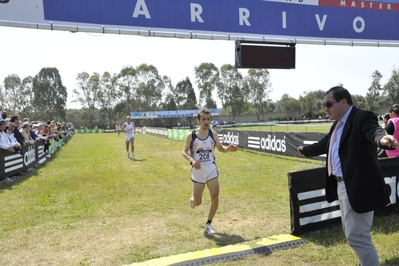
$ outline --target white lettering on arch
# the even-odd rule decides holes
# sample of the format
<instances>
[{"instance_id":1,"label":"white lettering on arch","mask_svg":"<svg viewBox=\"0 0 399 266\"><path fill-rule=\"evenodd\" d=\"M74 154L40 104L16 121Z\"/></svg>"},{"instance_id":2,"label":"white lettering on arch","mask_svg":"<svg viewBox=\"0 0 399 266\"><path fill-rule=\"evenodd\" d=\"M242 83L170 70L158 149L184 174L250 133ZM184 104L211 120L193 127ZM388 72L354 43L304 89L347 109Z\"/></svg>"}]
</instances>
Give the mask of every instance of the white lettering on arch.
<instances>
[{"instance_id":1,"label":"white lettering on arch","mask_svg":"<svg viewBox=\"0 0 399 266\"><path fill-rule=\"evenodd\" d=\"M251 26L251 25L248 19L250 15L250 11L246 8L239 8L239 25L242 26L245 24L247 26Z\"/></svg>"},{"instance_id":2,"label":"white lettering on arch","mask_svg":"<svg viewBox=\"0 0 399 266\"><path fill-rule=\"evenodd\" d=\"M327 15L323 15L323 18L321 22L319 14L315 14L315 15L317 22L320 31L323 31L327 17Z\"/></svg>"},{"instance_id":3,"label":"white lettering on arch","mask_svg":"<svg viewBox=\"0 0 399 266\"><path fill-rule=\"evenodd\" d=\"M282 12L282 28L285 28L283 29L287 28L286 13L287 12Z\"/></svg>"},{"instance_id":4,"label":"white lettering on arch","mask_svg":"<svg viewBox=\"0 0 399 266\"><path fill-rule=\"evenodd\" d=\"M360 33L364 31L365 27L365 22L363 18L361 17L356 17L353 21L353 30L354 28L355 32ZM358 21L360 23L360 27L357 26Z\"/></svg>"},{"instance_id":5,"label":"white lettering on arch","mask_svg":"<svg viewBox=\"0 0 399 266\"><path fill-rule=\"evenodd\" d=\"M192 3L190 5L191 18L191 22L195 22L197 21L203 23L204 23L203 18L202 20L201 15L203 10L201 5L200 4Z\"/></svg>"},{"instance_id":6,"label":"white lettering on arch","mask_svg":"<svg viewBox=\"0 0 399 266\"><path fill-rule=\"evenodd\" d=\"M144 15L146 19L151 19L151 17L148 9L146 5L145 0L137 0L136 4L132 17L137 18L138 18L139 15Z\"/></svg>"}]
</instances>

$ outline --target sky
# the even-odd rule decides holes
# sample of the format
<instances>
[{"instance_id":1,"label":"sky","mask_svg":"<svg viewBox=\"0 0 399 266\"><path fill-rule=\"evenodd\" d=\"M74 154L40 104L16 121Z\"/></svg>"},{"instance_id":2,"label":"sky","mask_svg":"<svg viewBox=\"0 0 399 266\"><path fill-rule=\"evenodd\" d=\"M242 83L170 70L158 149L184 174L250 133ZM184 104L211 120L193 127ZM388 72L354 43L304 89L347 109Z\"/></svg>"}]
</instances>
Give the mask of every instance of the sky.
<instances>
[{"instance_id":1,"label":"sky","mask_svg":"<svg viewBox=\"0 0 399 266\"><path fill-rule=\"evenodd\" d=\"M76 86L76 78L78 73L85 72L92 74L96 72L102 75L106 70L111 74L119 73L122 68L126 66L136 67L143 63L155 65L161 77L165 75L171 78L173 86L188 76L197 92L197 99L199 95L195 82L194 68L204 62L214 63L219 69L223 64L234 64L235 58L235 41L185 39L107 34L96 34L92 33L42 30L7 27L0 26L0 35L2 41L0 63L0 84L2 85L5 77L12 74L17 74L21 79L38 74L43 67L54 67L58 69L62 79L63 85L67 87L68 95L67 108L80 108L79 104L73 102L73 90ZM377 47L298 44L296 48L296 69L287 70L269 69L272 91L269 97L275 101L280 100L282 95L287 94L297 99L305 92L320 90L326 90L340 83L352 94L365 95L372 82L371 76L374 71L378 70L383 76L381 82L382 86L388 82L393 69L399 69L399 47ZM246 75L248 69L240 69L241 74Z\"/></svg>"}]
</instances>

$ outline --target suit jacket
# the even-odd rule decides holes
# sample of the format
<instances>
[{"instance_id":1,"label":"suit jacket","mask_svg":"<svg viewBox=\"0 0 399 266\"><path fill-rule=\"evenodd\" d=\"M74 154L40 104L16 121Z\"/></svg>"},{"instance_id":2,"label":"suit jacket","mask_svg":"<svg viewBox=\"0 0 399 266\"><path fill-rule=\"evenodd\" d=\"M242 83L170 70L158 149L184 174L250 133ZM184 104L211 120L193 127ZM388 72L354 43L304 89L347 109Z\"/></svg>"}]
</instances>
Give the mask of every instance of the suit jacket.
<instances>
[{"instance_id":1,"label":"suit jacket","mask_svg":"<svg viewBox=\"0 0 399 266\"><path fill-rule=\"evenodd\" d=\"M343 176L349 201L354 211L361 213L372 211L385 206L390 203L388 191L386 186L377 156L377 146L380 146L379 141L386 134L384 130L378 123L378 119L376 115L369 111L357 109L354 105L343 128L339 146L339 156L341 164ZM330 129L329 133L325 137L315 144L303 147L303 152L305 156L315 156L326 153L328 162L329 146L330 137L337 123L336 121ZM326 166L326 196L328 203L338 199L337 190L337 182L335 178L328 175Z\"/></svg>"},{"instance_id":2,"label":"suit jacket","mask_svg":"<svg viewBox=\"0 0 399 266\"><path fill-rule=\"evenodd\" d=\"M13 132L15 137L20 144L22 146L24 143L24 138L20 132L18 128L18 126L14 125L15 126Z\"/></svg>"},{"instance_id":3,"label":"suit jacket","mask_svg":"<svg viewBox=\"0 0 399 266\"><path fill-rule=\"evenodd\" d=\"M38 137L34 131L35 130L30 130L29 132L32 139L35 140L38 138Z\"/></svg>"}]
</instances>

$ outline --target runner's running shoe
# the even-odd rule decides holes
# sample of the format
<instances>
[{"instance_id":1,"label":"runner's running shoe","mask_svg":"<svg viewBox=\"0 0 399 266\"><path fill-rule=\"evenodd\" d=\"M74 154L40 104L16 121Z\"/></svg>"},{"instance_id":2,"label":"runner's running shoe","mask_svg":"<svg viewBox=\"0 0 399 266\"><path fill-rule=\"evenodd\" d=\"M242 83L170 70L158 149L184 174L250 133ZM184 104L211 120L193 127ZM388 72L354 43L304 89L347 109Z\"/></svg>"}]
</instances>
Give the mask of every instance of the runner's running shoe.
<instances>
[{"instance_id":1,"label":"runner's running shoe","mask_svg":"<svg viewBox=\"0 0 399 266\"><path fill-rule=\"evenodd\" d=\"M205 232L209 235L213 235L214 234L218 232L214 229L212 227L210 223L207 223L204 228Z\"/></svg>"}]
</instances>

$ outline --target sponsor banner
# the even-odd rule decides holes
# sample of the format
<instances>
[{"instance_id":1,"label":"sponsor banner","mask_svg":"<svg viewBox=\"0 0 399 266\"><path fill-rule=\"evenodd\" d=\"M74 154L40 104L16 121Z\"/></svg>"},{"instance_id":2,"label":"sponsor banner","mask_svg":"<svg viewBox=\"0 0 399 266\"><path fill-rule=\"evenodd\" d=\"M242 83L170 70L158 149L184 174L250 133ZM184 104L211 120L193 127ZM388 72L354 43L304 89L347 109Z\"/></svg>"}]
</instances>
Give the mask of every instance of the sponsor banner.
<instances>
[{"instance_id":1,"label":"sponsor banner","mask_svg":"<svg viewBox=\"0 0 399 266\"><path fill-rule=\"evenodd\" d=\"M287 156L300 157L297 151L297 147L303 145L308 145L318 141L327 134L323 133L283 133L281 132L251 131L227 130L221 129L223 130L216 130L221 144L225 145L234 144L241 148L274 154ZM192 132L192 129L167 129L167 134L168 138L178 140L185 141L188 134ZM313 157L307 157L310 159L325 161L327 155L323 154L324 155ZM148 130L158 130L147 128L147 133L152 133Z\"/></svg>"},{"instance_id":2,"label":"sponsor banner","mask_svg":"<svg viewBox=\"0 0 399 266\"><path fill-rule=\"evenodd\" d=\"M75 129L74 132L75 133L79 134L92 133L104 133L115 132L115 130L113 129L106 129L108 130L102 129L88 129L83 128L79 129Z\"/></svg>"},{"instance_id":3,"label":"sponsor banner","mask_svg":"<svg viewBox=\"0 0 399 266\"><path fill-rule=\"evenodd\" d=\"M131 118L134 119L143 119L162 118L169 118L190 117L197 117L197 114L201 111L199 110L170 110L166 111L155 111L135 112L131 112ZM210 110L212 116L218 116L219 110L217 109L210 109L209 112Z\"/></svg>"},{"instance_id":4,"label":"sponsor banner","mask_svg":"<svg viewBox=\"0 0 399 266\"><path fill-rule=\"evenodd\" d=\"M66 140L65 136L64 138L60 139L57 140L59 141L52 139L51 139L49 147L49 152L50 156L52 154L60 147L64 144L64 140Z\"/></svg>"},{"instance_id":5,"label":"sponsor banner","mask_svg":"<svg viewBox=\"0 0 399 266\"><path fill-rule=\"evenodd\" d=\"M45 146L43 142L37 142L36 144L37 146L36 151L36 155L35 159L38 161L42 161L41 160L46 157L47 153L46 154Z\"/></svg>"},{"instance_id":6,"label":"sponsor banner","mask_svg":"<svg viewBox=\"0 0 399 266\"><path fill-rule=\"evenodd\" d=\"M300 157L297 151L297 146L308 145L318 141L326 135L325 133L292 133L278 132L256 131L220 130L222 131L218 131L220 142L225 145L233 144L245 149L246 149L288 156ZM308 158L319 160L325 160L326 156L324 153L324 155Z\"/></svg>"},{"instance_id":7,"label":"sponsor banner","mask_svg":"<svg viewBox=\"0 0 399 266\"><path fill-rule=\"evenodd\" d=\"M17 153L11 153L7 151L3 150L0 153L1 163L2 167L0 170L0 180L1 180L8 176L12 176L24 170L27 166L24 165L24 155L21 155ZM25 152L28 150L28 147L27 147L22 151Z\"/></svg>"},{"instance_id":8,"label":"sponsor banner","mask_svg":"<svg viewBox=\"0 0 399 266\"><path fill-rule=\"evenodd\" d=\"M185 141L188 134L192 132L192 130L188 129L190 130L182 129L184 130L176 129L168 129L168 138L176 140ZM148 130L147 131L148 133Z\"/></svg>"},{"instance_id":9,"label":"sponsor banner","mask_svg":"<svg viewBox=\"0 0 399 266\"><path fill-rule=\"evenodd\" d=\"M26 146L22 148L22 153L12 153L6 150L0 150L0 181L7 177L10 177L22 172L26 172L30 168L34 168L36 165L41 163L46 160L46 157L49 157L61 146L71 137L67 136L58 140L58 142L52 139L50 141L50 145L48 145L47 150L45 145L43 141L39 141L32 145Z\"/></svg>"},{"instance_id":10,"label":"sponsor banner","mask_svg":"<svg viewBox=\"0 0 399 266\"><path fill-rule=\"evenodd\" d=\"M44 0L0 0L0 25L55 30L82 31L90 32L185 38L197 38L206 36L210 39L233 40L280 41L299 43L303 40L316 40L323 42L330 40L336 40L350 42L371 42L374 44L399 42L399 31L395 28L399 23L399 2L395 0L380 0L376 1L364 0L242 0L221 0L217 1L209 0L188 1L184 0L165 1L155 0L70 0L66 1Z\"/></svg>"},{"instance_id":11,"label":"sponsor banner","mask_svg":"<svg viewBox=\"0 0 399 266\"><path fill-rule=\"evenodd\" d=\"M338 200L328 204L325 195L325 167L288 173L288 186L290 195L291 225L291 233L297 235L305 232L319 229L327 225L333 224L341 221L341 215ZM390 198L391 204L384 208L375 212L376 215L389 213L398 212L399 208L398 202L399 198L399 187L398 183L399 169L399 156L392 158L388 158L380 159L380 163L386 185L390 194Z\"/></svg>"},{"instance_id":12,"label":"sponsor banner","mask_svg":"<svg viewBox=\"0 0 399 266\"><path fill-rule=\"evenodd\" d=\"M163 128L153 128L143 127L143 134L147 134L159 136L166 137L170 136L169 135L169 129Z\"/></svg>"},{"instance_id":13,"label":"sponsor banner","mask_svg":"<svg viewBox=\"0 0 399 266\"><path fill-rule=\"evenodd\" d=\"M335 7L357 9L369 10L388 11L399 11L399 1L395 0L381 0L377 1L369 0L353 0L349 1L343 0L289 0L291 1L283 0L263 0L263 1L284 3L293 4L307 5L314 6Z\"/></svg>"},{"instance_id":14,"label":"sponsor banner","mask_svg":"<svg viewBox=\"0 0 399 266\"><path fill-rule=\"evenodd\" d=\"M339 222L341 215L338 200L328 204L325 195L325 167L288 173L288 185L290 196L291 230L292 234L297 235L305 231L315 230L316 229L331 224Z\"/></svg>"},{"instance_id":15,"label":"sponsor banner","mask_svg":"<svg viewBox=\"0 0 399 266\"><path fill-rule=\"evenodd\" d=\"M0 165L3 167L0 167L0 180L4 179L5 177L9 177L26 170L31 167L34 167L36 163L46 156L46 154L44 151L44 143L41 141L37 142L33 145L26 146L22 148L22 153L12 153L6 150L0 150Z\"/></svg>"}]
</instances>

